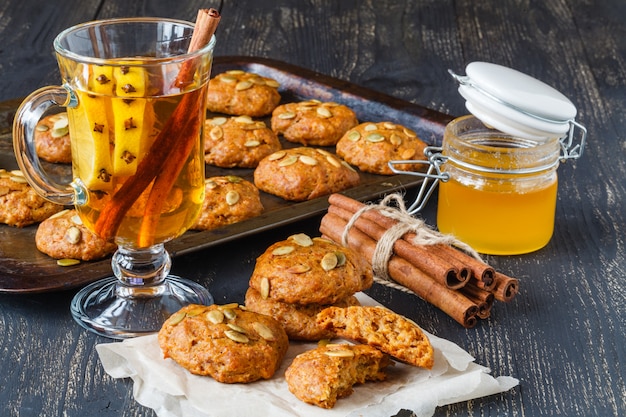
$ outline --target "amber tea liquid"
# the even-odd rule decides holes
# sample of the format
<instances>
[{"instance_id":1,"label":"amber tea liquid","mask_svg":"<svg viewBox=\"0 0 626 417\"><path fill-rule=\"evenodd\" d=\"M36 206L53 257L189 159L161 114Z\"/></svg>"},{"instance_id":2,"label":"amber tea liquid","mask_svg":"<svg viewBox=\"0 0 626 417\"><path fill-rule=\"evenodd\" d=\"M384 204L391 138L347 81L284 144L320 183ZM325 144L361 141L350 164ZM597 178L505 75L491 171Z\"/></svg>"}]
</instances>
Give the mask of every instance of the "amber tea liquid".
<instances>
[{"instance_id":1,"label":"amber tea liquid","mask_svg":"<svg viewBox=\"0 0 626 417\"><path fill-rule=\"evenodd\" d=\"M73 175L81 180L87 190L87 203L76 207L85 225L92 230L103 209L124 183L137 174L137 169L147 155L159 133L185 95L197 95L194 99L199 117L204 121L204 89L196 89L177 94L155 95L158 85L169 81L159 80L158 75L142 73L139 67L122 68L90 67L89 89L76 89L79 105L68 109L73 158ZM202 132L203 123L196 123L194 129L183 133L195 137L193 148L165 199L151 243L156 244L166 242L179 236L194 224L200 212L204 196L204 168ZM146 215L146 204L153 182L151 182L128 210L115 234L115 241L126 246L138 246L141 225Z\"/></svg>"}]
</instances>

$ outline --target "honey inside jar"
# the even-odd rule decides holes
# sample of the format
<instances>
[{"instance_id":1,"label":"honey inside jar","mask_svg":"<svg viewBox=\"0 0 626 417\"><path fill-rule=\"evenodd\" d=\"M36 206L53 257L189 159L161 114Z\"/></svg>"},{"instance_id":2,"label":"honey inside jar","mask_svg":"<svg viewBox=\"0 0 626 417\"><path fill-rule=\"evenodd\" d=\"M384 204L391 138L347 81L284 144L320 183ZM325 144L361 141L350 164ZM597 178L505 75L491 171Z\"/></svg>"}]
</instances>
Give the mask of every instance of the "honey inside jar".
<instances>
[{"instance_id":1,"label":"honey inside jar","mask_svg":"<svg viewBox=\"0 0 626 417\"><path fill-rule=\"evenodd\" d=\"M560 146L558 139L534 141L514 137L484 126L480 121L472 116L465 116L450 123L446 129L442 153L447 159L441 170L451 177L447 182L440 183L437 219L439 231L449 233L468 244L481 253L503 255L528 253L540 249L548 243L553 233L557 191L557 170Z\"/></svg>"}]
</instances>

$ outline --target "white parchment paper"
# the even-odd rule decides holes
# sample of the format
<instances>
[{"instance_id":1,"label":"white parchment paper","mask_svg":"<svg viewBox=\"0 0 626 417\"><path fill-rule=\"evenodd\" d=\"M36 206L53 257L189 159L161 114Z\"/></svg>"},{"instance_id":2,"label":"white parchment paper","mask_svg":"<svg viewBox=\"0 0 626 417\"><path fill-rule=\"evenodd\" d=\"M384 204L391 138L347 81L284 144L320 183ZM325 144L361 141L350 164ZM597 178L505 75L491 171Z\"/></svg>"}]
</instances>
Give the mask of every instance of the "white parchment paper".
<instances>
[{"instance_id":1,"label":"white parchment paper","mask_svg":"<svg viewBox=\"0 0 626 417\"><path fill-rule=\"evenodd\" d=\"M419 417L432 416L437 406L459 402L507 391L520 383L517 379L508 376L492 377L489 369L475 363L473 357L454 343L427 333L434 348L435 358L433 369L427 370L400 363L387 369L387 381L358 384L351 396L339 400L333 409L327 410L303 403L290 393L284 378L284 372L297 354L316 347L315 343L291 343L283 364L272 379L246 384L222 384L209 377L193 375L170 359L163 359L156 335L144 336L117 342L97 345L96 348L105 371L114 378L132 378L134 398L142 405L154 409L159 417L237 417L247 415L280 417L295 416L307 417L372 416L395 415L401 408L411 410ZM363 294L357 294L363 305L375 305L375 301Z\"/></svg>"}]
</instances>

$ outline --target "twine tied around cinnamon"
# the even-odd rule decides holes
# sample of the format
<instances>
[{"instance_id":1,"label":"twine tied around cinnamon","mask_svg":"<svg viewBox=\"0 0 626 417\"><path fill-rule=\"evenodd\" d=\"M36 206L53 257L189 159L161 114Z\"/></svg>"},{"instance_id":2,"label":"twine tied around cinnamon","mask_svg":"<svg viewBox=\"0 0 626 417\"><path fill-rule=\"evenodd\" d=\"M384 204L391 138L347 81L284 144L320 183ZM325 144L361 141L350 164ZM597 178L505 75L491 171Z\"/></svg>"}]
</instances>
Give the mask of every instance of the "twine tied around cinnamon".
<instances>
[{"instance_id":1,"label":"twine tied around cinnamon","mask_svg":"<svg viewBox=\"0 0 626 417\"><path fill-rule=\"evenodd\" d=\"M366 204L353 215L344 228L341 239L344 246L348 246L348 237L351 229L362 214L369 210L377 210L382 214L397 221L397 224L387 230L377 242L372 259L372 269L377 281L388 285L393 282L388 271L388 264L393 254L394 243L410 232L415 234L410 243L424 246L442 244L453 246L465 252L476 259L482 261L480 255L469 245L448 234L443 234L431 228L423 221L412 216L406 208L404 200L400 194L395 193L388 195L377 204ZM405 287L396 285L391 286L405 290Z\"/></svg>"}]
</instances>

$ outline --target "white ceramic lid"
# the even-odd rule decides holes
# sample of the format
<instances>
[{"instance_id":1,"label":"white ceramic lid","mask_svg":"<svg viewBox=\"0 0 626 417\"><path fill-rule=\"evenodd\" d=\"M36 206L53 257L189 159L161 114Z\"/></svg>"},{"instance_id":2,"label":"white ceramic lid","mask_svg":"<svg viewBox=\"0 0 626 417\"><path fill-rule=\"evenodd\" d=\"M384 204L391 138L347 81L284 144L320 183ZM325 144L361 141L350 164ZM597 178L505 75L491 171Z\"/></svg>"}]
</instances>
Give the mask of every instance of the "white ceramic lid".
<instances>
[{"instance_id":1,"label":"white ceramic lid","mask_svg":"<svg viewBox=\"0 0 626 417\"><path fill-rule=\"evenodd\" d=\"M466 100L466 108L484 123L508 134L537 140L556 137L563 137L570 129L570 121L574 120L577 113L576 108L570 100L554 88L536 79L516 70L495 64L484 62L472 62L466 68L466 76L453 75L460 83L459 92Z\"/></svg>"}]
</instances>

